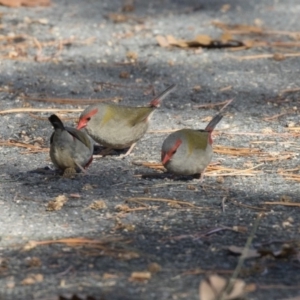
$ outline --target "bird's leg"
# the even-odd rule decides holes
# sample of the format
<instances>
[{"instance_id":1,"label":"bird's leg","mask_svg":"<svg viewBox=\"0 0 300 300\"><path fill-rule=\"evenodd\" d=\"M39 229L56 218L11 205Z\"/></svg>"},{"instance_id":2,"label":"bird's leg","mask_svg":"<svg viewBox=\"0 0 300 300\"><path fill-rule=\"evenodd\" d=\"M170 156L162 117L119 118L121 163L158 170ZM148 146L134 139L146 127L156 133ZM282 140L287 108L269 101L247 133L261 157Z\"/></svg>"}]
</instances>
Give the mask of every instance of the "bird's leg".
<instances>
[{"instance_id":1,"label":"bird's leg","mask_svg":"<svg viewBox=\"0 0 300 300\"><path fill-rule=\"evenodd\" d=\"M130 147L125 154L120 155L119 158L122 159L129 155L130 155L130 154L135 146L136 144L137 143L133 143Z\"/></svg>"},{"instance_id":2,"label":"bird's leg","mask_svg":"<svg viewBox=\"0 0 300 300\"><path fill-rule=\"evenodd\" d=\"M84 173L85 176L88 172L84 169L86 168L84 168L79 164L75 161L76 166Z\"/></svg>"},{"instance_id":3,"label":"bird's leg","mask_svg":"<svg viewBox=\"0 0 300 300\"><path fill-rule=\"evenodd\" d=\"M200 185L203 181L204 177L205 169L199 174L195 174L193 177L196 179L200 179L199 180Z\"/></svg>"},{"instance_id":4,"label":"bird's leg","mask_svg":"<svg viewBox=\"0 0 300 300\"><path fill-rule=\"evenodd\" d=\"M84 169L87 169L92 162L93 160L93 156L91 156L90 160L88 162L85 166Z\"/></svg>"},{"instance_id":5,"label":"bird's leg","mask_svg":"<svg viewBox=\"0 0 300 300\"><path fill-rule=\"evenodd\" d=\"M202 182L203 182L205 169L201 172L201 174L199 180L200 185Z\"/></svg>"},{"instance_id":6,"label":"bird's leg","mask_svg":"<svg viewBox=\"0 0 300 300\"><path fill-rule=\"evenodd\" d=\"M203 181L204 177L204 175L206 168L201 172L199 180L200 185Z\"/></svg>"}]
</instances>

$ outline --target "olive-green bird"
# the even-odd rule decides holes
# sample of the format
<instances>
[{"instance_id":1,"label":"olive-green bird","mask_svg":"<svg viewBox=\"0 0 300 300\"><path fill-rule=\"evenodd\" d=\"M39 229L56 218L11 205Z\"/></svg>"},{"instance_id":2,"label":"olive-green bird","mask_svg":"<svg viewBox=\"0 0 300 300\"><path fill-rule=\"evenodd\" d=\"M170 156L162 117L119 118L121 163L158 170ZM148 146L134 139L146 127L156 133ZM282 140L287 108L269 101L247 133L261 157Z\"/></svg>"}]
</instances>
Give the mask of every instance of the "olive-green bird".
<instances>
[{"instance_id":1,"label":"olive-green bird","mask_svg":"<svg viewBox=\"0 0 300 300\"><path fill-rule=\"evenodd\" d=\"M212 142L212 132L223 116L221 114L217 114L209 123L204 130L182 129L171 134L165 139L162 146L161 159L163 165L169 172L180 175L196 175L201 174L200 180L202 181L204 175L204 171L211 161L213 153Z\"/></svg>"},{"instance_id":2,"label":"olive-green bird","mask_svg":"<svg viewBox=\"0 0 300 300\"><path fill-rule=\"evenodd\" d=\"M89 106L81 114L78 122L77 129L85 128L87 132L95 141L111 150L112 149L123 149L130 148L124 156L129 154L137 141L141 139L146 132L149 126L149 122L152 115L156 108L160 106L161 102L177 85L171 85L164 91L153 99L150 103L148 107L134 107L103 103Z\"/></svg>"}]
</instances>

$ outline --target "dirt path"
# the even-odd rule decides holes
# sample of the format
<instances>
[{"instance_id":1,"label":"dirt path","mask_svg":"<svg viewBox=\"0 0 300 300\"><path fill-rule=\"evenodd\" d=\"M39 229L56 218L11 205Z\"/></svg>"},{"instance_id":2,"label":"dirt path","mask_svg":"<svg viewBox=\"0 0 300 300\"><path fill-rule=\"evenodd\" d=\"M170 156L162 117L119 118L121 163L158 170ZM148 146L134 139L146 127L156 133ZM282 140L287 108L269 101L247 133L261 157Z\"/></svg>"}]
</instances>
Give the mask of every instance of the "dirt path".
<instances>
[{"instance_id":1,"label":"dirt path","mask_svg":"<svg viewBox=\"0 0 300 300\"><path fill-rule=\"evenodd\" d=\"M229 252L228 246L244 246L258 214L264 213L253 241L253 247L260 249L264 256L246 260L239 275L252 290L247 299L283 299L300 295L299 228L299 133L299 32L299 1L225 1L158 1L139 1L125 7L125 13L123 1L54 1L53 6L44 8L14 8L0 7L0 65L1 133L0 162L1 166L0 229L0 299L58 299L59 295L77 295L81 300L90 295L97 299L129 300L152 299L199 299L198 285L208 274L217 273L229 279L240 258ZM118 159L118 153L104 158L95 158L86 176L79 174L73 179L66 179L48 172L45 167L52 166L48 155L49 139L53 129L47 119L54 108L68 125L73 125L89 99L106 99L130 105L146 105L154 92L159 92L173 82L179 86L153 116L150 130L137 145L132 155L123 160ZM188 127L202 129L221 106L211 105L235 98L216 131L214 165L208 172L202 185L190 178L161 178L158 170L139 165L133 162L160 162L160 146L170 130ZM198 35L208 35L218 40L224 32L233 39L248 46L238 51L220 47L229 41L220 40L217 49L198 48L160 47L155 38L171 35L177 39L192 40ZM63 194L68 199L60 210L49 211L49 203ZM247 24L252 26L228 28L223 24ZM78 104L67 99L87 99ZM155 172L159 176L141 177ZM144 272L136 276L132 272Z\"/></svg>"}]
</instances>

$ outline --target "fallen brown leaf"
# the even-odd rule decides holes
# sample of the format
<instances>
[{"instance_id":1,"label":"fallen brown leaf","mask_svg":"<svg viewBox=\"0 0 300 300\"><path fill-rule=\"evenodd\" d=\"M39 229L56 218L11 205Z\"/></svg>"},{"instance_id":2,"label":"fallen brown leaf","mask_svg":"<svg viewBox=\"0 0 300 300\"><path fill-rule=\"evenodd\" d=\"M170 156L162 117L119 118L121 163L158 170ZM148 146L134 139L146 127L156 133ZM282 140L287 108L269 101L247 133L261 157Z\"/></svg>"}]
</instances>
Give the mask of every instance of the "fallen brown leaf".
<instances>
[{"instance_id":1,"label":"fallen brown leaf","mask_svg":"<svg viewBox=\"0 0 300 300\"><path fill-rule=\"evenodd\" d=\"M40 258L36 257L28 257L30 258L26 259L26 264L27 262L28 267L32 268L36 267L40 267L42 263L41 262Z\"/></svg>"},{"instance_id":2,"label":"fallen brown leaf","mask_svg":"<svg viewBox=\"0 0 300 300\"><path fill-rule=\"evenodd\" d=\"M55 200L49 202L46 209L48 211L54 211L61 210L61 209L68 200L68 198L64 195L60 195L56 197Z\"/></svg>"},{"instance_id":3,"label":"fallen brown leaf","mask_svg":"<svg viewBox=\"0 0 300 300\"><path fill-rule=\"evenodd\" d=\"M26 278L21 281L21 284L24 285L31 285L37 283L44 281L42 280L44 279L42 274L29 274Z\"/></svg>"},{"instance_id":4,"label":"fallen brown leaf","mask_svg":"<svg viewBox=\"0 0 300 300\"><path fill-rule=\"evenodd\" d=\"M0 4L6 6L12 7L27 6L48 6L51 4L51 0L0 0Z\"/></svg>"},{"instance_id":5,"label":"fallen brown leaf","mask_svg":"<svg viewBox=\"0 0 300 300\"><path fill-rule=\"evenodd\" d=\"M102 200L97 200L93 202L88 206L89 209L98 210L102 210L107 208L107 207L106 203Z\"/></svg>"},{"instance_id":6,"label":"fallen brown leaf","mask_svg":"<svg viewBox=\"0 0 300 300\"><path fill-rule=\"evenodd\" d=\"M151 275L152 276L150 272L146 271L142 272L132 272L131 277L130 276L129 281L146 282L150 279L151 279Z\"/></svg>"},{"instance_id":7,"label":"fallen brown leaf","mask_svg":"<svg viewBox=\"0 0 300 300\"><path fill-rule=\"evenodd\" d=\"M168 42L167 38L161 35L157 35L159 36L156 36L156 40L160 47L166 48L166 47L170 46L169 42Z\"/></svg>"},{"instance_id":8,"label":"fallen brown leaf","mask_svg":"<svg viewBox=\"0 0 300 300\"><path fill-rule=\"evenodd\" d=\"M153 274L161 271L162 267L157 263L153 262L155 263L150 263L147 268L148 271Z\"/></svg>"},{"instance_id":9,"label":"fallen brown leaf","mask_svg":"<svg viewBox=\"0 0 300 300\"><path fill-rule=\"evenodd\" d=\"M174 36L170 35L164 36L166 37L161 36L157 36L156 39L158 43L161 47L165 47L172 46L183 48L193 48L197 47L210 48L214 49L215 48L226 48L243 47L247 46L241 41L231 39L231 35L229 34L225 34L219 39L212 39L210 36L206 35L199 35L195 37L195 38L191 40L177 39Z\"/></svg>"},{"instance_id":10,"label":"fallen brown leaf","mask_svg":"<svg viewBox=\"0 0 300 300\"><path fill-rule=\"evenodd\" d=\"M216 275L210 275L209 277L204 280L201 281L199 289L199 299L202 300L215 300L219 298L224 292L227 284L227 280L224 278L220 276ZM222 298L222 299L227 300L231 300L236 299L243 296L245 293L245 289L246 285L244 281L239 279L236 279L229 294L225 294Z\"/></svg>"},{"instance_id":11,"label":"fallen brown leaf","mask_svg":"<svg viewBox=\"0 0 300 300\"><path fill-rule=\"evenodd\" d=\"M247 251L244 255L244 258L247 259L259 257L262 255L255 249L247 249ZM241 255L243 253L244 249L244 247L240 247L232 245L233 246L229 246L228 249L232 253Z\"/></svg>"}]
</instances>

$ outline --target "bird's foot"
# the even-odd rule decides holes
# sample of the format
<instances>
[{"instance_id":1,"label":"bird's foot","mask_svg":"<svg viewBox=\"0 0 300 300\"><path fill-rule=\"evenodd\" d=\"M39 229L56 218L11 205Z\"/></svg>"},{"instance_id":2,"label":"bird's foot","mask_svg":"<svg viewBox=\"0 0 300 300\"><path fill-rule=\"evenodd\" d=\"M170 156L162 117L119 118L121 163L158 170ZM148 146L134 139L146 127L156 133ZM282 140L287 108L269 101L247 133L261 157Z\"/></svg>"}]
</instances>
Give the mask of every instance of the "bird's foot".
<instances>
[{"instance_id":1,"label":"bird's foot","mask_svg":"<svg viewBox=\"0 0 300 300\"><path fill-rule=\"evenodd\" d=\"M199 183L202 184L204 177L205 170L204 170L199 174L195 174L194 173L193 178L199 180Z\"/></svg>"},{"instance_id":2,"label":"bird's foot","mask_svg":"<svg viewBox=\"0 0 300 300\"><path fill-rule=\"evenodd\" d=\"M126 152L125 154L121 154L118 158L119 159L123 159L131 154L132 151L136 144L137 143L133 143Z\"/></svg>"},{"instance_id":3,"label":"bird's foot","mask_svg":"<svg viewBox=\"0 0 300 300\"><path fill-rule=\"evenodd\" d=\"M74 178L74 177L76 173L76 172L75 168L66 168L64 171L62 176L65 178Z\"/></svg>"}]
</instances>

